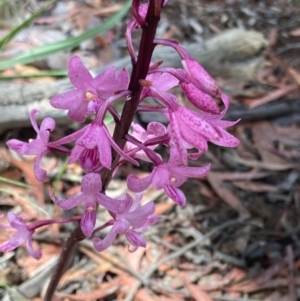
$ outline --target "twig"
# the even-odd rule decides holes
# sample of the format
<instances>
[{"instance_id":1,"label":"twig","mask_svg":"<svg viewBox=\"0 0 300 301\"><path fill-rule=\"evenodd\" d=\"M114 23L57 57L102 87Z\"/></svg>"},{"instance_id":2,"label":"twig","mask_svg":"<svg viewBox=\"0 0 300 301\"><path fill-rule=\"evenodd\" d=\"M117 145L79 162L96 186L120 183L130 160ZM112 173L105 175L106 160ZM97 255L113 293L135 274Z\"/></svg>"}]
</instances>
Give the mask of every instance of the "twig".
<instances>
[{"instance_id":1,"label":"twig","mask_svg":"<svg viewBox=\"0 0 300 301\"><path fill-rule=\"evenodd\" d=\"M293 249L291 245L288 245L286 248L286 258L287 256L289 275L288 274L289 283L288 287L289 293L289 297L290 301L295 301L297 300L295 283L294 266L294 258Z\"/></svg>"}]
</instances>

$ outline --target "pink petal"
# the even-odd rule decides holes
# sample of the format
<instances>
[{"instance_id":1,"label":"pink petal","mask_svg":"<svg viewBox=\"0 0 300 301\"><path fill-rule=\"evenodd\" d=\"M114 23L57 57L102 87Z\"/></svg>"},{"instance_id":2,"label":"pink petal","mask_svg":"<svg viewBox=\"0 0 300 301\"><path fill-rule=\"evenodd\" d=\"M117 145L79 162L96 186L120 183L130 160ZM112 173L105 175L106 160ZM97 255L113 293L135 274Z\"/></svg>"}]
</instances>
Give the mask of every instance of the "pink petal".
<instances>
[{"instance_id":1,"label":"pink petal","mask_svg":"<svg viewBox=\"0 0 300 301\"><path fill-rule=\"evenodd\" d=\"M184 206L186 202L186 198L182 191L175 187L171 185L166 185L164 188L165 193L176 203L181 206Z\"/></svg>"},{"instance_id":2,"label":"pink petal","mask_svg":"<svg viewBox=\"0 0 300 301\"><path fill-rule=\"evenodd\" d=\"M97 89L98 93L100 90L100 92L104 91L106 87L108 85L114 84L111 82L115 80L115 75L116 71L114 66L109 66L109 67L105 69L102 73L98 74L94 79L94 85ZM110 90L108 89L106 89L106 90Z\"/></svg>"},{"instance_id":3,"label":"pink petal","mask_svg":"<svg viewBox=\"0 0 300 301\"><path fill-rule=\"evenodd\" d=\"M135 175L129 175L127 179L127 184L129 189L134 192L142 192L147 189L150 185L152 181L153 174L153 170L149 175L143 178L139 178Z\"/></svg>"},{"instance_id":4,"label":"pink petal","mask_svg":"<svg viewBox=\"0 0 300 301\"><path fill-rule=\"evenodd\" d=\"M35 139L28 143L28 148L26 154L27 155L38 155L47 150L49 151L49 150L46 145L47 143L44 144L41 139Z\"/></svg>"},{"instance_id":5,"label":"pink petal","mask_svg":"<svg viewBox=\"0 0 300 301\"><path fill-rule=\"evenodd\" d=\"M17 215L13 212L9 211L7 214L7 218L9 223L13 228L18 230L19 231L28 231L26 225L21 217Z\"/></svg>"},{"instance_id":6,"label":"pink petal","mask_svg":"<svg viewBox=\"0 0 300 301\"><path fill-rule=\"evenodd\" d=\"M209 141L217 145L225 147L235 147L239 145L239 140L232 135L228 133L228 132L221 128L219 128L219 130L222 136L216 139L209 139Z\"/></svg>"},{"instance_id":7,"label":"pink petal","mask_svg":"<svg viewBox=\"0 0 300 301\"><path fill-rule=\"evenodd\" d=\"M68 75L71 82L75 87L79 88L83 88L93 80L93 78L90 73L87 69L83 64L82 61L79 56L73 56L70 60L68 64Z\"/></svg>"},{"instance_id":8,"label":"pink petal","mask_svg":"<svg viewBox=\"0 0 300 301\"><path fill-rule=\"evenodd\" d=\"M39 130L36 120L35 115L39 113L40 113L40 111L36 109L32 109L34 110L31 110L30 114L30 118L32 126L36 132L38 134L39 134Z\"/></svg>"},{"instance_id":9,"label":"pink petal","mask_svg":"<svg viewBox=\"0 0 300 301\"><path fill-rule=\"evenodd\" d=\"M177 114L176 116L173 112L171 115L170 113L170 128L169 126L171 137L171 141L174 143L177 150L180 158L181 158L183 164L187 165L187 151L183 144L182 138L180 133L179 126L177 119Z\"/></svg>"},{"instance_id":10,"label":"pink petal","mask_svg":"<svg viewBox=\"0 0 300 301\"><path fill-rule=\"evenodd\" d=\"M121 220L117 220L114 225L114 231L118 234L122 234L126 232L130 227L130 226L129 222L125 219L119 219Z\"/></svg>"},{"instance_id":11,"label":"pink petal","mask_svg":"<svg viewBox=\"0 0 300 301\"><path fill-rule=\"evenodd\" d=\"M45 181L47 175L47 171L41 168L40 165L42 159L49 151L46 150L46 151L39 154L36 158L34 162L34 173L37 180L41 182Z\"/></svg>"},{"instance_id":12,"label":"pink petal","mask_svg":"<svg viewBox=\"0 0 300 301\"><path fill-rule=\"evenodd\" d=\"M67 164L71 164L77 161L80 156L84 150L85 148L83 146L76 144L75 145L68 160Z\"/></svg>"},{"instance_id":13,"label":"pink petal","mask_svg":"<svg viewBox=\"0 0 300 301\"><path fill-rule=\"evenodd\" d=\"M177 175L182 176L187 178L191 177L192 178L201 178L206 176L210 169L210 164L206 165L208 166L202 167L191 167L185 166L175 167L170 167L169 169L171 173L174 173L175 178L176 176Z\"/></svg>"},{"instance_id":14,"label":"pink petal","mask_svg":"<svg viewBox=\"0 0 300 301\"><path fill-rule=\"evenodd\" d=\"M181 61L185 70L189 73L191 82L199 89L213 97L217 97L221 96L221 92L219 88L214 80L200 64L194 60L189 58L186 59Z\"/></svg>"},{"instance_id":15,"label":"pink petal","mask_svg":"<svg viewBox=\"0 0 300 301\"><path fill-rule=\"evenodd\" d=\"M202 135L199 133L188 127L183 123L181 123L180 126L180 131L182 138L188 142L191 145L196 148L200 151L205 152L208 150L207 138L206 138Z\"/></svg>"},{"instance_id":16,"label":"pink petal","mask_svg":"<svg viewBox=\"0 0 300 301\"><path fill-rule=\"evenodd\" d=\"M9 240L8 241L4 241L4 242L0 244L0 251L3 252L9 252L13 250L19 246L20 245L12 245Z\"/></svg>"},{"instance_id":17,"label":"pink petal","mask_svg":"<svg viewBox=\"0 0 300 301\"><path fill-rule=\"evenodd\" d=\"M126 238L131 245L138 247L146 247L146 240L140 235L136 232L137 231L132 230L125 233Z\"/></svg>"},{"instance_id":18,"label":"pink petal","mask_svg":"<svg viewBox=\"0 0 300 301\"><path fill-rule=\"evenodd\" d=\"M29 144L15 139L12 139L6 142L6 143L9 148L22 155L28 155L29 149Z\"/></svg>"},{"instance_id":19,"label":"pink petal","mask_svg":"<svg viewBox=\"0 0 300 301\"><path fill-rule=\"evenodd\" d=\"M179 80L174 76L168 73L164 73L162 74L158 73L154 74L158 76L155 76L152 82L152 85L156 87L158 89L162 91L167 91L176 86L179 84Z\"/></svg>"},{"instance_id":20,"label":"pink petal","mask_svg":"<svg viewBox=\"0 0 300 301\"><path fill-rule=\"evenodd\" d=\"M41 141L45 144L47 144L49 140L50 136L50 134L55 128L55 123L54 119L50 118L45 118L42 122L40 128L39 134Z\"/></svg>"},{"instance_id":21,"label":"pink petal","mask_svg":"<svg viewBox=\"0 0 300 301\"><path fill-rule=\"evenodd\" d=\"M115 83L117 90L123 90L127 89L127 88L129 84L130 79L129 74L126 68L122 68L116 76Z\"/></svg>"},{"instance_id":22,"label":"pink petal","mask_svg":"<svg viewBox=\"0 0 300 301\"><path fill-rule=\"evenodd\" d=\"M177 148L173 146L174 147L170 147L170 155L168 163L169 166L175 165L176 166L182 164L182 160L181 159Z\"/></svg>"},{"instance_id":23,"label":"pink petal","mask_svg":"<svg viewBox=\"0 0 300 301\"><path fill-rule=\"evenodd\" d=\"M131 199L133 200L130 207L129 212L133 212L134 211L140 207L140 203L143 197L143 194L141 193L136 193L134 200L132 197ZM128 195L130 196L129 193Z\"/></svg>"},{"instance_id":24,"label":"pink petal","mask_svg":"<svg viewBox=\"0 0 300 301\"><path fill-rule=\"evenodd\" d=\"M158 122L150 122L147 126L147 134L149 135L153 135L157 137L162 136L167 133L166 128L163 124L162 124Z\"/></svg>"},{"instance_id":25,"label":"pink petal","mask_svg":"<svg viewBox=\"0 0 300 301\"><path fill-rule=\"evenodd\" d=\"M111 246L115 239L117 235L117 234L114 230L114 225L112 228L103 240L102 240L99 238L94 238L93 241L94 248L99 252L101 252L105 250L110 246Z\"/></svg>"},{"instance_id":26,"label":"pink petal","mask_svg":"<svg viewBox=\"0 0 300 301\"><path fill-rule=\"evenodd\" d=\"M111 168L112 159L112 155L111 144L112 139L109 139L110 135L109 137L104 130L104 126L100 128L99 129L99 136L96 138L95 136L94 139L97 139L97 146L98 148L100 161L103 166L109 169Z\"/></svg>"},{"instance_id":27,"label":"pink petal","mask_svg":"<svg viewBox=\"0 0 300 301\"><path fill-rule=\"evenodd\" d=\"M197 88L191 83L181 83L181 87L189 101L193 104L199 109L205 112L213 113L218 114L220 113L219 107L211 96L205 93Z\"/></svg>"},{"instance_id":28,"label":"pink petal","mask_svg":"<svg viewBox=\"0 0 300 301\"><path fill-rule=\"evenodd\" d=\"M80 123L84 122L86 118L87 112L87 108L88 104L86 101L82 101L76 108L73 108L69 109L67 116L71 118L71 119Z\"/></svg>"},{"instance_id":29,"label":"pink petal","mask_svg":"<svg viewBox=\"0 0 300 301\"><path fill-rule=\"evenodd\" d=\"M74 197L68 198L70 199L65 199L57 200L53 192L53 191L50 190L49 195L53 202L61 208L65 210L69 210L76 207L82 203L85 200L86 196L85 194L81 193L78 195Z\"/></svg>"},{"instance_id":30,"label":"pink petal","mask_svg":"<svg viewBox=\"0 0 300 301\"><path fill-rule=\"evenodd\" d=\"M147 221L148 216L152 215L155 211L155 206L154 202L150 202L140 207L134 211L127 214L126 217L130 224L133 228L139 228L143 226Z\"/></svg>"},{"instance_id":31,"label":"pink petal","mask_svg":"<svg viewBox=\"0 0 300 301\"><path fill-rule=\"evenodd\" d=\"M99 192L95 194L96 199L100 205L101 205L107 209L109 211L115 214L119 214L118 215L122 213L124 209L124 207L123 203L109 197Z\"/></svg>"},{"instance_id":32,"label":"pink petal","mask_svg":"<svg viewBox=\"0 0 300 301\"><path fill-rule=\"evenodd\" d=\"M85 201L84 212L81 221L81 228L85 236L88 238L92 235L95 225L96 221L96 217L97 209L95 199L95 197L90 195L88 196L87 196Z\"/></svg>"},{"instance_id":33,"label":"pink petal","mask_svg":"<svg viewBox=\"0 0 300 301\"><path fill-rule=\"evenodd\" d=\"M102 190L102 183L101 179L100 174L94 173L89 173L82 178L81 185L81 191L86 194L94 194Z\"/></svg>"},{"instance_id":34,"label":"pink petal","mask_svg":"<svg viewBox=\"0 0 300 301\"><path fill-rule=\"evenodd\" d=\"M26 243L26 247L29 254L30 255L37 260L39 260L42 256L42 254L40 250L34 250L32 246L32 238L30 237L28 237Z\"/></svg>"},{"instance_id":35,"label":"pink petal","mask_svg":"<svg viewBox=\"0 0 300 301\"><path fill-rule=\"evenodd\" d=\"M93 86L94 85L97 91L99 97L106 99L114 95L116 91L126 90L128 86L129 82L129 76L128 72L124 67L117 75L115 69L112 65L112 67L108 67L104 72L95 77Z\"/></svg>"},{"instance_id":36,"label":"pink petal","mask_svg":"<svg viewBox=\"0 0 300 301\"><path fill-rule=\"evenodd\" d=\"M169 184L171 176L168 169L166 164L162 164L160 165L154 169L152 173L153 173L152 183L153 187L157 190L162 189L165 185Z\"/></svg>"},{"instance_id":37,"label":"pink petal","mask_svg":"<svg viewBox=\"0 0 300 301\"><path fill-rule=\"evenodd\" d=\"M232 121L220 120L215 122L214 124L219 127L227 129L226 128L233 126L239 122L240 120L240 119L236 121Z\"/></svg>"},{"instance_id":38,"label":"pink petal","mask_svg":"<svg viewBox=\"0 0 300 301\"><path fill-rule=\"evenodd\" d=\"M50 104L55 108L69 110L74 110L78 107L79 107L82 102L86 101L85 91L83 90L78 89L75 89L68 91L58 95L54 96L50 99Z\"/></svg>"},{"instance_id":39,"label":"pink petal","mask_svg":"<svg viewBox=\"0 0 300 301\"><path fill-rule=\"evenodd\" d=\"M208 122L198 114L193 112L188 109L181 106L180 106L176 112L176 119L177 117L179 124L179 128L182 122L183 123L184 123L189 127L209 139L214 138L218 138L219 134L217 130Z\"/></svg>"}]
</instances>

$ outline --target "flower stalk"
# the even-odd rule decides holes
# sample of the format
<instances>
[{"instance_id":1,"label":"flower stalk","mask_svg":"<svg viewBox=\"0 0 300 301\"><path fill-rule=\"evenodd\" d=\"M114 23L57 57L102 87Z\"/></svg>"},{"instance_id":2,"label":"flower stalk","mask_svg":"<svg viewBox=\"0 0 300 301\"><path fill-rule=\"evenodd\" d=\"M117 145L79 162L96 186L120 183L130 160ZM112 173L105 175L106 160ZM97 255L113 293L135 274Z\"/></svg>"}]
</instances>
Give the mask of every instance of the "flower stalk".
<instances>
[{"instance_id":1,"label":"flower stalk","mask_svg":"<svg viewBox=\"0 0 300 301\"><path fill-rule=\"evenodd\" d=\"M229 107L229 98L223 93L214 80L186 51L178 42L155 38L156 32L162 9L170 0L150 0L145 5L139 0L132 0L132 16L127 26L125 34L128 51L132 61L132 71L131 76L125 68L117 72L113 66L93 78L78 56L71 57L68 67L68 74L74 89L52 97L50 103L54 108L67 110L70 118L80 123L85 121L88 115L94 117L89 124L71 134L56 141L51 141L50 136L55 127L55 121L50 118L44 119L39 128L35 120L36 110L31 111L31 122L37 134L36 138L28 143L13 139L6 143L11 149L23 155L36 155L34 170L36 178L40 181L46 180L47 172L40 165L42 158L51 152L59 152L68 156L68 164L78 162L82 168L83 174L80 193L70 198L57 199L53 191L49 192L51 200L63 210L69 210L78 206L82 206L82 214L68 219L37 221L27 225L21 217L10 211L7 215L9 225L0 223L0 228L17 230L10 238L0 245L0 251L10 251L25 243L28 253L38 260L42 255L41 251L33 248L32 241L36 228L51 224L78 221L79 225L68 238L61 254L45 295L44 300L51 301L63 274L68 267L79 242L85 239L92 239L95 250L100 252L110 247L119 235L124 235L132 252L141 247L147 247L143 234L146 230L160 219L155 213L155 202L142 203L142 193L151 185L157 190L162 189L178 206L184 206L187 200L180 186L190 178L204 178L210 170L210 164L202 167L190 167L189 160L196 160L207 151L209 142L224 147L236 147L239 142L235 137L227 132L227 128L234 125L237 121L224 121L223 118ZM140 161L152 164L152 172L142 179L132 173L127 179L128 192L114 199L106 196L105 191L112 179L126 161L138 166ZM182 68L161 67L162 61L151 62L153 51L158 44L175 49L182 60ZM135 114L140 111L162 114L166 120L166 125L155 121L148 124L146 129L133 121ZM180 104L172 89L179 86L186 97L198 110L194 111ZM106 210L112 217L101 226L95 229L98 209L99 205ZM104 122L107 113L111 115L116 123L112 138ZM136 30L142 31L138 52L135 50L131 33ZM114 106L114 101L124 99L123 112L119 115ZM156 148L161 144L169 149L169 156L157 153ZM151 107L144 101L149 96L157 102ZM100 232L107 227L111 227L104 238ZM223 111L217 104L223 102ZM75 145L70 149L70 142Z\"/></svg>"},{"instance_id":2,"label":"flower stalk","mask_svg":"<svg viewBox=\"0 0 300 301\"><path fill-rule=\"evenodd\" d=\"M139 47L139 54L136 62L132 61L133 67L128 90L132 92L131 98L125 103L120 119L116 124L113 136L112 137L121 150L124 148L126 141L124 137L129 131L132 122L140 101L140 95L142 91L142 87L139 83L139 79L145 79L147 75L150 64L153 51L155 47L153 43L158 23L160 19L160 13L164 0L157 1L151 0L149 2L149 7L145 21L146 26L142 26L142 35ZM51 301L59 281L69 265L69 258L72 258L72 254L76 249L78 242L86 238L85 237L79 225L69 237L64 247L55 270L52 275L51 279L44 298L44 301ZM107 187L112 177L113 171L118 165L120 155L114 150L112 152L112 169L106 169L101 173L103 191Z\"/></svg>"}]
</instances>

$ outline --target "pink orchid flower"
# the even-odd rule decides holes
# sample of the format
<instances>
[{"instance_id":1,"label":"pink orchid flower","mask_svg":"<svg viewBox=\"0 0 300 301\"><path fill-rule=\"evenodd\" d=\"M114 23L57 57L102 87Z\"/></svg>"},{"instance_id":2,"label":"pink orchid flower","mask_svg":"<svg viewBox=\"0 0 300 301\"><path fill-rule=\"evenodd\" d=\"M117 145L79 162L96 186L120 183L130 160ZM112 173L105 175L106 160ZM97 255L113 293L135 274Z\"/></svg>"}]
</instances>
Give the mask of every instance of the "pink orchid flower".
<instances>
[{"instance_id":1,"label":"pink orchid flower","mask_svg":"<svg viewBox=\"0 0 300 301\"><path fill-rule=\"evenodd\" d=\"M147 126L146 130L138 124L134 123L132 123L132 127L133 131L131 135L135 138L142 143L144 143L154 138L160 137L166 134L168 132L167 131L164 125L158 122L150 122ZM143 150L140 150L135 153L134 154L134 158L150 162L149 158ZM130 142L127 142L125 146L124 150L127 154L131 152L137 148L137 146ZM152 150L153 150L159 145L157 144L153 145L147 147Z\"/></svg>"},{"instance_id":2,"label":"pink orchid flower","mask_svg":"<svg viewBox=\"0 0 300 301\"><path fill-rule=\"evenodd\" d=\"M37 138L32 140L28 143L24 142L14 139L7 141L8 147L22 155L35 155L37 156L34 163L34 172L36 177L38 181L44 181L47 175L46 171L40 167L41 159L47 154L52 151L59 151L68 154L69 150L59 145L55 146L51 146L51 144L49 141L50 137L50 133L54 130L55 126L55 121L51 118L45 118L42 122L39 130L37 123L35 119L35 115L40 112L34 108L30 114L31 123L33 127L37 134Z\"/></svg>"},{"instance_id":3,"label":"pink orchid flower","mask_svg":"<svg viewBox=\"0 0 300 301\"><path fill-rule=\"evenodd\" d=\"M109 210L114 219L114 223L112 227L109 232L103 240L99 238L94 238L93 243L96 250L100 252L108 248L113 243L115 239L118 234L125 234L126 238L130 244L134 247L134 251L139 247L146 247L146 243L145 239L141 235L141 233L145 232L149 226L155 223L159 220L158 216L154 214L155 210L154 202L150 202L140 207L140 202L142 195L137 195L134 201L130 194L126 194L121 196L115 200L115 208L111 208L113 207L111 203L107 204L103 201L103 206ZM110 208L108 209L108 205Z\"/></svg>"},{"instance_id":4,"label":"pink orchid flower","mask_svg":"<svg viewBox=\"0 0 300 301\"><path fill-rule=\"evenodd\" d=\"M26 247L29 254L34 258L38 260L41 258L42 254L39 250L34 250L32 244L32 238L34 231L30 227L26 225L23 219L19 216L12 212L8 212L7 217L10 226L0 224L0 228L7 229L14 229L18 231L12 235L8 240L0 244L0 252L7 252L11 251L15 249L24 243L26 243Z\"/></svg>"},{"instance_id":5,"label":"pink orchid flower","mask_svg":"<svg viewBox=\"0 0 300 301\"><path fill-rule=\"evenodd\" d=\"M105 71L93 78L78 56L73 56L69 62L68 67L68 75L71 82L76 88L59 95L52 97L50 101L51 105L55 108L68 110L68 116L72 119L79 122L83 122L89 113L96 113L102 102L112 96L118 91L126 90L129 82L129 75L126 69L124 68L117 74L114 67L108 67Z\"/></svg>"},{"instance_id":6,"label":"pink orchid flower","mask_svg":"<svg viewBox=\"0 0 300 301\"><path fill-rule=\"evenodd\" d=\"M97 209L97 202L101 205L105 205L108 210L118 208L119 204L115 200L110 198L104 194L100 192L102 189L102 183L100 175L97 173L89 173L82 178L81 187L81 193L73 198L57 200L53 192L50 192L50 196L54 203L64 210L69 210L78 206L84 202L84 212L81 221L81 228L83 232L87 238L91 236L95 226Z\"/></svg>"},{"instance_id":7,"label":"pink orchid flower","mask_svg":"<svg viewBox=\"0 0 300 301\"><path fill-rule=\"evenodd\" d=\"M186 198L181 190L177 188L183 184L188 178L202 178L206 176L210 169L210 165L203 167L189 167L181 165L178 153L176 148L171 148L171 153L170 158L168 163L161 162L159 165L155 166L151 173L147 176L141 179L134 175L128 176L127 181L128 188L134 192L140 193L144 191L152 184L156 190L163 189L168 196L175 202L180 206L184 206L186 202Z\"/></svg>"},{"instance_id":8,"label":"pink orchid flower","mask_svg":"<svg viewBox=\"0 0 300 301\"><path fill-rule=\"evenodd\" d=\"M135 165L138 165L138 162L125 153L115 142L110 135L105 125L101 125L97 123L92 123L76 133L72 134L72 139L77 141L74 147L68 160L68 164L71 164L78 160L78 161L86 172L90 172L96 169L100 164L105 167L111 169L112 157L111 147L115 149L122 157Z\"/></svg>"}]
</instances>

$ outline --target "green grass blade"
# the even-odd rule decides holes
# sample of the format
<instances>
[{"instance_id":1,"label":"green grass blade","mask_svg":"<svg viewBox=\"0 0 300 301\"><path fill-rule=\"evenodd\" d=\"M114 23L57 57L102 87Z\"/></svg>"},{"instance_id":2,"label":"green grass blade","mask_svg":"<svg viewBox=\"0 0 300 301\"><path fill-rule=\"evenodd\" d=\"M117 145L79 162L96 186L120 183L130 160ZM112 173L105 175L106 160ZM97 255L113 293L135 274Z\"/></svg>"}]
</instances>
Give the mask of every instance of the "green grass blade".
<instances>
[{"instance_id":1,"label":"green grass blade","mask_svg":"<svg viewBox=\"0 0 300 301\"><path fill-rule=\"evenodd\" d=\"M67 70L49 70L47 71L43 71L36 73L19 74L11 75L0 75L0 80L7 80L23 78L25 79L30 78L49 77L65 77L68 75Z\"/></svg>"},{"instance_id":2,"label":"green grass blade","mask_svg":"<svg viewBox=\"0 0 300 301\"><path fill-rule=\"evenodd\" d=\"M17 186L21 186L20 187L32 189L33 188L32 186L25 183L20 182L16 181L0 176L0 182L2 182L10 184Z\"/></svg>"},{"instance_id":3,"label":"green grass blade","mask_svg":"<svg viewBox=\"0 0 300 301\"><path fill-rule=\"evenodd\" d=\"M39 204L33 201L26 197L24 197L19 194L15 192L10 189L2 188L0 186L0 192L4 193L11 196L16 197L23 200L24 201L31 204L32 208L33 207L47 216L49 216L49 212L48 212L42 208L41 207Z\"/></svg>"},{"instance_id":4,"label":"green grass blade","mask_svg":"<svg viewBox=\"0 0 300 301\"><path fill-rule=\"evenodd\" d=\"M0 51L6 46L9 41L21 31L27 27L38 17L47 9L50 8L48 7L57 1L58 0L53 0L33 14L27 19L22 23L9 32L4 38L0 40Z\"/></svg>"},{"instance_id":5,"label":"green grass blade","mask_svg":"<svg viewBox=\"0 0 300 301\"><path fill-rule=\"evenodd\" d=\"M25 53L15 58L0 62L0 70L12 67L16 64L26 64L38 60L42 59L54 53L64 50L71 49L77 46L82 42L86 40L90 39L110 29L119 21L125 16L129 9L131 5L131 1L128 1L121 10L102 24L92 29L81 35L76 37L72 37L55 43L46 45Z\"/></svg>"}]
</instances>

